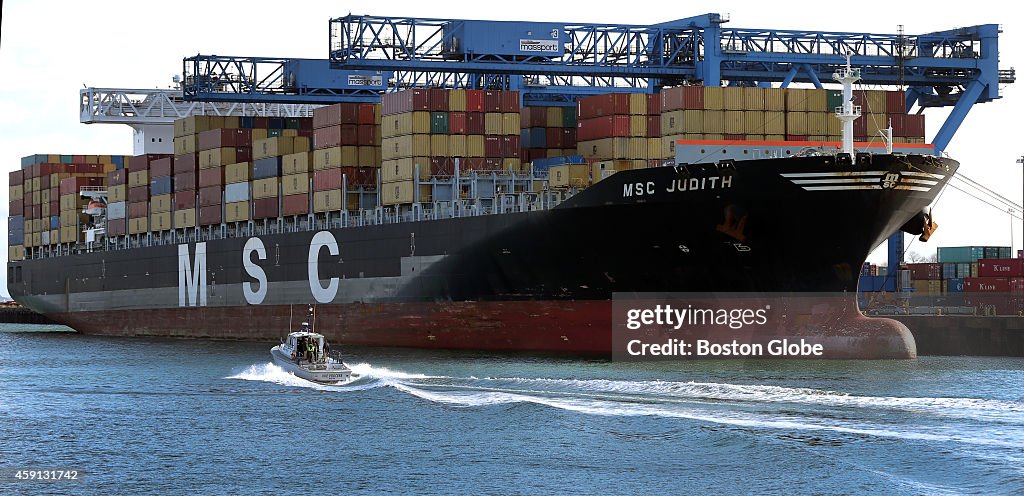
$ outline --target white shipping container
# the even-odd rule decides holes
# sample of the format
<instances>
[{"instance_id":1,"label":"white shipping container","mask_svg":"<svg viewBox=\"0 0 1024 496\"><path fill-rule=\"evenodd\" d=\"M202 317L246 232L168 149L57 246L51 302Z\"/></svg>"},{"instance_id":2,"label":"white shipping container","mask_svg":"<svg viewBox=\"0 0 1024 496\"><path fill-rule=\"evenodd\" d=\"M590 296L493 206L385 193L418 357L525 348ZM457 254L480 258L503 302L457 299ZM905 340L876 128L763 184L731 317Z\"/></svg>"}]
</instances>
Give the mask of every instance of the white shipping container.
<instances>
[{"instance_id":1,"label":"white shipping container","mask_svg":"<svg viewBox=\"0 0 1024 496\"><path fill-rule=\"evenodd\" d=\"M124 219L126 216L126 202L116 202L107 204L107 218L111 220Z\"/></svg>"},{"instance_id":2,"label":"white shipping container","mask_svg":"<svg viewBox=\"0 0 1024 496\"><path fill-rule=\"evenodd\" d=\"M225 195L224 203L233 203L237 202L248 201L250 197L249 190L249 182L244 182L242 183L235 183L227 184L224 189Z\"/></svg>"}]
</instances>

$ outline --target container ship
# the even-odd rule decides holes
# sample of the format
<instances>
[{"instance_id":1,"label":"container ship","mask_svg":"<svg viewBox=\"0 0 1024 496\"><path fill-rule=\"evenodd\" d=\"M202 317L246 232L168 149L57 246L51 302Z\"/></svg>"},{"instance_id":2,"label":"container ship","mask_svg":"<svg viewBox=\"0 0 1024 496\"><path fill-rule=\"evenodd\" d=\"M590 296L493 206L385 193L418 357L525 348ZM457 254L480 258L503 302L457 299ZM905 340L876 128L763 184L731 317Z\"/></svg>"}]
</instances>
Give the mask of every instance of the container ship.
<instances>
[{"instance_id":1,"label":"container ship","mask_svg":"<svg viewBox=\"0 0 1024 496\"><path fill-rule=\"evenodd\" d=\"M167 336L270 340L316 304L317 328L335 342L359 345L611 355L613 295L658 292L725 292L756 295L791 294L786 320L761 336L814 335L829 342L830 357L914 357L913 339L898 321L862 318L855 299L860 269L870 251L899 228L918 235L932 224L922 213L956 171L956 161L934 156L924 141L924 116L906 115L902 92L823 90L682 86L651 94L608 94L583 98L573 107L522 107L515 91L412 89L384 95L380 104L338 104L315 109L311 118L192 116L175 122L174 155L104 156L32 155L11 175L8 287L16 301L82 333L125 336ZM866 143L890 123L894 152ZM826 310L799 295L841 295ZM837 119L837 107L849 114L853 103L865 113L859 118Z\"/></svg>"}]
</instances>

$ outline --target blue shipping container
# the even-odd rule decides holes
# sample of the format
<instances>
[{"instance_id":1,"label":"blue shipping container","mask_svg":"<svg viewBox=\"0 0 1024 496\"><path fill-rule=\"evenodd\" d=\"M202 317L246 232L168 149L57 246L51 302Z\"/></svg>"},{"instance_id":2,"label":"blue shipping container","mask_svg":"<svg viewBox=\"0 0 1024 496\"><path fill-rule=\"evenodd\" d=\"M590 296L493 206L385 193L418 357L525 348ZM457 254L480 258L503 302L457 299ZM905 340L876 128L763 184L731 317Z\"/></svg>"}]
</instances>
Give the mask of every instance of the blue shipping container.
<instances>
[{"instance_id":1,"label":"blue shipping container","mask_svg":"<svg viewBox=\"0 0 1024 496\"><path fill-rule=\"evenodd\" d=\"M541 172L545 172L552 166L567 164L582 164L586 162L582 155L574 155L570 156L549 157L537 159L531 162L535 171Z\"/></svg>"},{"instance_id":2,"label":"blue shipping container","mask_svg":"<svg viewBox=\"0 0 1024 496\"><path fill-rule=\"evenodd\" d=\"M255 160L253 163L253 179L264 179L272 177L277 177L281 176L282 157L271 157Z\"/></svg>"},{"instance_id":3,"label":"blue shipping container","mask_svg":"<svg viewBox=\"0 0 1024 496\"><path fill-rule=\"evenodd\" d=\"M58 216L51 216L50 219L50 229L58 229L61 227L60 224L60 217Z\"/></svg>"},{"instance_id":4,"label":"blue shipping container","mask_svg":"<svg viewBox=\"0 0 1024 496\"><path fill-rule=\"evenodd\" d=\"M115 202L107 204L107 218L111 220L115 220L122 219L126 218L126 202Z\"/></svg>"},{"instance_id":5,"label":"blue shipping container","mask_svg":"<svg viewBox=\"0 0 1024 496\"><path fill-rule=\"evenodd\" d=\"M19 232L13 233L9 233L8 238L8 245L11 246L16 245L20 245L24 244L24 232Z\"/></svg>"},{"instance_id":6,"label":"blue shipping container","mask_svg":"<svg viewBox=\"0 0 1024 496\"><path fill-rule=\"evenodd\" d=\"M124 157L122 156L118 155L116 156L112 156L111 158L112 162L118 170L119 169L123 169L124 167Z\"/></svg>"},{"instance_id":7,"label":"blue shipping container","mask_svg":"<svg viewBox=\"0 0 1024 496\"><path fill-rule=\"evenodd\" d=\"M938 247L938 263L971 263L975 262L979 259L984 258L984 247L978 246L966 246L962 247Z\"/></svg>"},{"instance_id":8,"label":"blue shipping container","mask_svg":"<svg viewBox=\"0 0 1024 496\"><path fill-rule=\"evenodd\" d=\"M48 159L48 155L42 154L36 154L27 156L21 158L21 167L22 169L30 167L32 165L46 163Z\"/></svg>"},{"instance_id":9,"label":"blue shipping container","mask_svg":"<svg viewBox=\"0 0 1024 496\"><path fill-rule=\"evenodd\" d=\"M521 146L524 148L547 148L546 137L546 128L529 128L522 131L525 136L523 139L526 144Z\"/></svg>"},{"instance_id":10,"label":"blue shipping container","mask_svg":"<svg viewBox=\"0 0 1024 496\"><path fill-rule=\"evenodd\" d=\"M71 164L73 161L73 156L71 155L61 155L61 163L64 164Z\"/></svg>"},{"instance_id":11,"label":"blue shipping container","mask_svg":"<svg viewBox=\"0 0 1024 496\"><path fill-rule=\"evenodd\" d=\"M13 229L23 231L24 229L24 216L18 215L20 216L10 216L8 219L8 227L9 231Z\"/></svg>"},{"instance_id":12,"label":"blue shipping container","mask_svg":"<svg viewBox=\"0 0 1024 496\"><path fill-rule=\"evenodd\" d=\"M249 201L249 185L248 181L243 183L231 183L226 185L224 190L225 198L225 203L232 203L244 201Z\"/></svg>"},{"instance_id":13,"label":"blue shipping container","mask_svg":"<svg viewBox=\"0 0 1024 496\"><path fill-rule=\"evenodd\" d=\"M862 264L862 268L860 274L862 276L867 276L871 275L871 264L868 262L866 262Z\"/></svg>"},{"instance_id":14,"label":"blue shipping container","mask_svg":"<svg viewBox=\"0 0 1024 496\"><path fill-rule=\"evenodd\" d=\"M253 128L253 116L242 116L240 119L240 124L241 128L248 129Z\"/></svg>"},{"instance_id":15,"label":"blue shipping container","mask_svg":"<svg viewBox=\"0 0 1024 496\"><path fill-rule=\"evenodd\" d=\"M154 178L150 181L150 192L151 196L167 195L173 193L173 176L162 176Z\"/></svg>"},{"instance_id":16,"label":"blue shipping container","mask_svg":"<svg viewBox=\"0 0 1024 496\"><path fill-rule=\"evenodd\" d=\"M954 293L958 293L963 292L964 288L964 278L952 278L947 280L947 292Z\"/></svg>"},{"instance_id":17,"label":"blue shipping container","mask_svg":"<svg viewBox=\"0 0 1024 496\"><path fill-rule=\"evenodd\" d=\"M268 128L275 130L280 130L284 128L284 119L279 117L271 117L269 120L269 124ZM278 136L281 134L278 132ZM268 132L268 137L270 136Z\"/></svg>"}]
</instances>

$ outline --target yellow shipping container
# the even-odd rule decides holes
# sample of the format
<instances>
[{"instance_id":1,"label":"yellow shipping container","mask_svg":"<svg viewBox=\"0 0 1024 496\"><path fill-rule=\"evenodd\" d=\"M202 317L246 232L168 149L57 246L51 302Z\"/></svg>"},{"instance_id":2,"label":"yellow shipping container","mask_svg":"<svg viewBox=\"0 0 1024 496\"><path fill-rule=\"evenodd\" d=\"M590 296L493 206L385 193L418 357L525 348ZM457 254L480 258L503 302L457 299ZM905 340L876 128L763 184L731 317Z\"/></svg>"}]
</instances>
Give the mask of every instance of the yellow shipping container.
<instances>
[{"instance_id":1,"label":"yellow shipping container","mask_svg":"<svg viewBox=\"0 0 1024 496\"><path fill-rule=\"evenodd\" d=\"M43 203L41 199L41 192L37 190L32 192L31 197L33 204L39 204Z\"/></svg>"},{"instance_id":2,"label":"yellow shipping container","mask_svg":"<svg viewBox=\"0 0 1024 496\"><path fill-rule=\"evenodd\" d=\"M251 194L253 199L259 199L277 197L279 194L279 182L280 178L276 177L269 178L252 181L252 192Z\"/></svg>"},{"instance_id":3,"label":"yellow shipping container","mask_svg":"<svg viewBox=\"0 0 1024 496\"><path fill-rule=\"evenodd\" d=\"M821 89L808 89L805 90L807 98L807 111L812 112L824 112L828 111L827 100L827 90Z\"/></svg>"},{"instance_id":4,"label":"yellow shipping container","mask_svg":"<svg viewBox=\"0 0 1024 496\"><path fill-rule=\"evenodd\" d=\"M485 153L485 143L484 136L480 135L466 135L466 157L484 157Z\"/></svg>"},{"instance_id":5,"label":"yellow shipping container","mask_svg":"<svg viewBox=\"0 0 1024 496\"><path fill-rule=\"evenodd\" d=\"M712 134L705 133L698 139L705 140L724 140L724 135L719 133L710 133ZM686 138L689 139L691 138ZM696 139L698 138L693 138Z\"/></svg>"},{"instance_id":6,"label":"yellow shipping container","mask_svg":"<svg viewBox=\"0 0 1024 496\"><path fill-rule=\"evenodd\" d=\"M128 186L131 187L145 186L149 186L149 181L148 170L138 170L140 171L128 172Z\"/></svg>"},{"instance_id":7,"label":"yellow shipping container","mask_svg":"<svg viewBox=\"0 0 1024 496\"><path fill-rule=\"evenodd\" d=\"M236 163L236 149L232 147L227 147L201 151L199 153L199 169L205 169L214 168Z\"/></svg>"},{"instance_id":8,"label":"yellow shipping container","mask_svg":"<svg viewBox=\"0 0 1024 496\"><path fill-rule=\"evenodd\" d=\"M461 112L466 111L466 94L465 90L457 89L448 90L448 111Z\"/></svg>"},{"instance_id":9,"label":"yellow shipping container","mask_svg":"<svg viewBox=\"0 0 1024 496\"><path fill-rule=\"evenodd\" d=\"M46 202L41 205L41 212L43 217L49 217L51 214L51 206L49 202Z\"/></svg>"},{"instance_id":10,"label":"yellow shipping container","mask_svg":"<svg viewBox=\"0 0 1024 496\"><path fill-rule=\"evenodd\" d=\"M267 138L269 133L267 129L251 129L251 142L254 143L258 140L265 139Z\"/></svg>"},{"instance_id":11,"label":"yellow shipping container","mask_svg":"<svg viewBox=\"0 0 1024 496\"><path fill-rule=\"evenodd\" d=\"M225 166L225 183L228 184L246 182L250 180L252 176L252 169L253 167L251 162L240 162L238 163L229 164Z\"/></svg>"},{"instance_id":12,"label":"yellow shipping container","mask_svg":"<svg viewBox=\"0 0 1024 496\"><path fill-rule=\"evenodd\" d=\"M786 113L786 134L790 136L800 136L807 135L808 113L804 112L791 111Z\"/></svg>"},{"instance_id":13,"label":"yellow shipping container","mask_svg":"<svg viewBox=\"0 0 1024 496\"><path fill-rule=\"evenodd\" d=\"M52 190L53 189L45 189L40 192L40 199L41 203L49 203L51 200L50 194Z\"/></svg>"},{"instance_id":14,"label":"yellow shipping container","mask_svg":"<svg viewBox=\"0 0 1024 496\"><path fill-rule=\"evenodd\" d=\"M303 173L285 175L281 179L282 195L305 194L309 192L309 182L310 178L308 173L303 172Z\"/></svg>"},{"instance_id":15,"label":"yellow shipping container","mask_svg":"<svg viewBox=\"0 0 1024 496\"><path fill-rule=\"evenodd\" d=\"M648 114L647 101L647 95L642 93L633 93L629 95L629 114L635 116L644 116Z\"/></svg>"},{"instance_id":16,"label":"yellow shipping container","mask_svg":"<svg viewBox=\"0 0 1024 496\"><path fill-rule=\"evenodd\" d=\"M629 136L634 137L646 137L647 133L647 115L632 115L630 119Z\"/></svg>"},{"instance_id":17,"label":"yellow shipping container","mask_svg":"<svg viewBox=\"0 0 1024 496\"><path fill-rule=\"evenodd\" d=\"M662 152L662 138L647 138L647 155L649 159L663 159Z\"/></svg>"},{"instance_id":18,"label":"yellow shipping container","mask_svg":"<svg viewBox=\"0 0 1024 496\"><path fill-rule=\"evenodd\" d=\"M577 150L579 154L589 157L594 157L610 159L620 159L629 158L630 146L630 138L620 137L586 141L582 141L577 144Z\"/></svg>"},{"instance_id":19,"label":"yellow shipping container","mask_svg":"<svg viewBox=\"0 0 1024 496\"><path fill-rule=\"evenodd\" d=\"M765 139L765 135L759 134L749 134L745 136L745 140L748 141L764 141Z\"/></svg>"},{"instance_id":20,"label":"yellow shipping container","mask_svg":"<svg viewBox=\"0 0 1024 496\"><path fill-rule=\"evenodd\" d=\"M139 234L148 232L149 230L148 225L149 227L148 217L141 218L128 218L128 234ZM62 231L62 239L63 237L63 229Z\"/></svg>"},{"instance_id":21,"label":"yellow shipping container","mask_svg":"<svg viewBox=\"0 0 1024 496\"><path fill-rule=\"evenodd\" d=\"M499 113L493 113L489 112L484 114L485 135L499 135L503 134L504 125L503 122L503 114Z\"/></svg>"},{"instance_id":22,"label":"yellow shipping container","mask_svg":"<svg viewBox=\"0 0 1024 496\"><path fill-rule=\"evenodd\" d=\"M70 194L66 195L61 195L59 201L59 207L61 211L68 210L75 210L79 208L79 195L75 194ZM48 203L49 199L45 202Z\"/></svg>"},{"instance_id":23,"label":"yellow shipping container","mask_svg":"<svg viewBox=\"0 0 1024 496\"><path fill-rule=\"evenodd\" d=\"M390 138L383 140L382 149L382 156L383 160L391 160L399 158L418 156L432 156L430 135L424 134L415 134Z\"/></svg>"},{"instance_id":24,"label":"yellow shipping container","mask_svg":"<svg viewBox=\"0 0 1024 496\"><path fill-rule=\"evenodd\" d=\"M449 135L448 140L447 149L450 157L465 157L467 153L466 135Z\"/></svg>"},{"instance_id":25,"label":"yellow shipping container","mask_svg":"<svg viewBox=\"0 0 1024 496\"><path fill-rule=\"evenodd\" d=\"M310 171L310 152L298 152L283 156L282 161L282 174L287 175L308 172Z\"/></svg>"},{"instance_id":26,"label":"yellow shipping container","mask_svg":"<svg viewBox=\"0 0 1024 496\"><path fill-rule=\"evenodd\" d=\"M512 135L519 136L521 130L520 125L521 121L521 117L519 113L502 113L502 135Z\"/></svg>"},{"instance_id":27,"label":"yellow shipping container","mask_svg":"<svg viewBox=\"0 0 1024 496\"><path fill-rule=\"evenodd\" d=\"M197 139L196 135L191 134L174 138L174 154L177 156L196 153L197 149Z\"/></svg>"},{"instance_id":28,"label":"yellow shipping container","mask_svg":"<svg viewBox=\"0 0 1024 496\"><path fill-rule=\"evenodd\" d=\"M8 260L11 261L17 261L24 260L24 245L13 245L8 248L9 255Z\"/></svg>"},{"instance_id":29,"label":"yellow shipping container","mask_svg":"<svg viewBox=\"0 0 1024 496\"><path fill-rule=\"evenodd\" d=\"M20 200L24 199L24 185L18 185L14 186L9 186L9 198L11 201Z\"/></svg>"},{"instance_id":30,"label":"yellow shipping container","mask_svg":"<svg viewBox=\"0 0 1024 496\"><path fill-rule=\"evenodd\" d=\"M723 108L726 110L743 110L745 105L744 98L744 87L722 87L723 101Z\"/></svg>"},{"instance_id":31,"label":"yellow shipping container","mask_svg":"<svg viewBox=\"0 0 1024 496\"><path fill-rule=\"evenodd\" d=\"M784 141L786 140L786 136L782 134L769 134L765 135L765 140L768 141Z\"/></svg>"},{"instance_id":32,"label":"yellow shipping container","mask_svg":"<svg viewBox=\"0 0 1024 496\"><path fill-rule=\"evenodd\" d=\"M223 116L193 115L182 119L181 135L196 135L204 131L225 127Z\"/></svg>"},{"instance_id":33,"label":"yellow shipping container","mask_svg":"<svg viewBox=\"0 0 1024 496\"><path fill-rule=\"evenodd\" d=\"M829 137L824 135L808 135L808 140L812 142L824 142L829 141Z\"/></svg>"},{"instance_id":34,"label":"yellow shipping container","mask_svg":"<svg viewBox=\"0 0 1024 496\"><path fill-rule=\"evenodd\" d=\"M76 210L67 210L60 212L59 217L60 226L64 227L69 226L79 226L80 213Z\"/></svg>"},{"instance_id":35,"label":"yellow shipping container","mask_svg":"<svg viewBox=\"0 0 1024 496\"><path fill-rule=\"evenodd\" d=\"M561 107L547 107L546 114L546 127L559 128L564 126L563 112L568 111L575 111L572 109L564 109Z\"/></svg>"},{"instance_id":36,"label":"yellow shipping container","mask_svg":"<svg viewBox=\"0 0 1024 496\"><path fill-rule=\"evenodd\" d=\"M724 132L727 134L743 134L745 129L745 116L743 111L733 110L727 110L724 115L725 119L725 125Z\"/></svg>"},{"instance_id":37,"label":"yellow shipping container","mask_svg":"<svg viewBox=\"0 0 1024 496\"><path fill-rule=\"evenodd\" d=\"M764 106L766 111L785 111L786 107L786 90L782 88L764 88L764 94L765 104Z\"/></svg>"},{"instance_id":38,"label":"yellow shipping container","mask_svg":"<svg viewBox=\"0 0 1024 496\"><path fill-rule=\"evenodd\" d=\"M30 191L39 191L41 188L41 178L39 177L35 177L30 181L31 187Z\"/></svg>"},{"instance_id":39,"label":"yellow shipping container","mask_svg":"<svg viewBox=\"0 0 1024 496\"><path fill-rule=\"evenodd\" d=\"M747 111L760 110L764 110L766 105L766 88L752 87L745 87L743 90L743 94L744 106L743 110Z\"/></svg>"},{"instance_id":40,"label":"yellow shipping container","mask_svg":"<svg viewBox=\"0 0 1024 496\"><path fill-rule=\"evenodd\" d=\"M380 192L382 205L391 205L404 204L416 202L429 202L431 199L431 191L430 186L420 186L418 193L413 181L400 181L398 182L392 182L382 186Z\"/></svg>"},{"instance_id":41,"label":"yellow shipping container","mask_svg":"<svg viewBox=\"0 0 1024 496\"><path fill-rule=\"evenodd\" d=\"M828 113L825 120L826 128L826 135L836 137L841 136L842 132L842 121L836 117L834 113Z\"/></svg>"},{"instance_id":42,"label":"yellow shipping container","mask_svg":"<svg viewBox=\"0 0 1024 496\"><path fill-rule=\"evenodd\" d=\"M173 200L173 194L162 195L152 196L150 202L151 203L150 212L154 214L169 212L172 210Z\"/></svg>"},{"instance_id":43,"label":"yellow shipping container","mask_svg":"<svg viewBox=\"0 0 1024 496\"><path fill-rule=\"evenodd\" d=\"M379 158L379 154L377 153L378 147L372 146L359 146L357 149L357 166L368 167L380 167L381 164Z\"/></svg>"},{"instance_id":44,"label":"yellow shipping container","mask_svg":"<svg viewBox=\"0 0 1024 496\"><path fill-rule=\"evenodd\" d=\"M621 170L631 170L631 164L626 168L618 169L614 166L617 161L602 161L591 164L590 176L593 185L598 182Z\"/></svg>"},{"instance_id":45,"label":"yellow shipping container","mask_svg":"<svg viewBox=\"0 0 1024 496\"><path fill-rule=\"evenodd\" d=\"M341 167L342 157L342 151L341 147L334 147L330 148L320 149L313 151L313 170L321 170Z\"/></svg>"},{"instance_id":46,"label":"yellow shipping container","mask_svg":"<svg viewBox=\"0 0 1024 496\"><path fill-rule=\"evenodd\" d=\"M648 149L647 138L629 138L629 151L626 159L648 159L647 153Z\"/></svg>"},{"instance_id":47,"label":"yellow shipping container","mask_svg":"<svg viewBox=\"0 0 1024 496\"><path fill-rule=\"evenodd\" d=\"M232 129L236 129L241 127L241 120L239 116L224 116L223 119L223 128Z\"/></svg>"},{"instance_id":48,"label":"yellow shipping container","mask_svg":"<svg viewBox=\"0 0 1024 496\"><path fill-rule=\"evenodd\" d=\"M725 111L703 111L703 133L716 133L720 134L725 133Z\"/></svg>"},{"instance_id":49,"label":"yellow shipping container","mask_svg":"<svg viewBox=\"0 0 1024 496\"><path fill-rule=\"evenodd\" d=\"M723 91L721 86L705 86L705 110L710 111L720 111L725 109L725 103L723 99Z\"/></svg>"},{"instance_id":50,"label":"yellow shipping container","mask_svg":"<svg viewBox=\"0 0 1024 496\"><path fill-rule=\"evenodd\" d=\"M807 112L807 90L798 88L788 88L786 91L786 108L787 112Z\"/></svg>"},{"instance_id":51,"label":"yellow shipping container","mask_svg":"<svg viewBox=\"0 0 1024 496\"><path fill-rule=\"evenodd\" d=\"M381 179L382 183L387 183L399 181L408 181L413 179L417 172L418 166L418 178L425 181L431 177L431 161L430 157L407 157L395 160L385 161L381 170Z\"/></svg>"},{"instance_id":52,"label":"yellow shipping container","mask_svg":"<svg viewBox=\"0 0 1024 496\"><path fill-rule=\"evenodd\" d=\"M552 187L587 187L590 183L590 167L586 164L568 164L564 165L552 166L549 171L549 185Z\"/></svg>"},{"instance_id":53,"label":"yellow shipping container","mask_svg":"<svg viewBox=\"0 0 1024 496\"><path fill-rule=\"evenodd\" d=\"M79 232L77 227L72 226L70 227L62 227L60 230L60 243L73 243L79 241ZM39 242L41 246L41 235ZM51 244L53 242L51 239Z\"/></svg>"},{"instance_id":54,"label":"yellow shipping container","mask_svg":"<svg viewBox=\"0 0 1024 496\"><path fill-rule=\"evenodd\" d=\"M562 149L545 149L545 157L550 158L555 157L559 157L564 155ZM576 150L574 149L570 155L575 154Z\"/></svg>"},{"instance_id":55,"label":"yellow shipping container","mask_svg":"<svg viewBox=\"0 0 1024 496\"><path fill-rule=\"evenodd\" d=\"M257 140L253 142L253 147L252 151L254 160L276 156L280 156L310 150L309 140L307 137L291 136L278 136Z\"/></svg>"},{"instance_id":56,"label":"yellow shipping container","mask_svg":"<svg viewBox=\"0 0 1024 496\"><path fill-rule=\"evenodd\" d=\"M828 135L827 126L827 119L832 118L832 114L819 111L807 112L807 135Z\"/></svg>"},{"instance_id":57,"label":"yellow shipping container","mask_svg":"<svg viewBox=\"0 0 1024 496\"><path fill-rule=\"evenodd\" d=\"M116 186L111 186L107 188L108 200L110 202L121 202L126 201L126 197L127 185L118 185Z\"/></svg>"},{"instance_id":58,"label":"yellow shipping container","mask_svg":"<svg viewBox=\"0 0 1024 496\"><path fill-rule=\"evenodd\" d=\"M196 227L196 210L193 208L189 209L176 210L173 212L174 222L174 228L181 228Z\"/></svg>"},{"instance_id":59,"label":"yellow shipping container","mask_svg":"<svg viewBox=\"0 0 1024 496\"><path fill-rule=\"evenodd\" d=\"M889 127L889 122L886 114L868 114L861 117L862 119L866 119L867 134L869 139L879 139L881 131Z\"/></svg>"},{"instance_id":60,"label":"yellow shipping container","mask_svg":"<svg viewBox=\"0 0 1024 496\"><path fill-rule=\"evenodd\" d=\"M359 153L360 147L356 146L347 145L341 147L341 165L347 167L360 166L359 159Z\"/></svg>"},{"instance_id":61,"label":"yellow shipping container","mask_svg":"<svg viewBox=\"0 0 1024 496\"><path fill-rule=\"evenodd\" d=\"M765 112L760 110L748 110L743 113L744 122L743 133L746 134L759 134L765 132Z\"/></svg>"},{"instance_id":62,"label":"yellow shipping container","mask_svg":"<svg viewBox=\"0 0 1024 496\"><path fill-rule=\"evenodd\" d=\"M864 114L871 113L883 114L886 113L886 91L882 90L865 90L865 108L861 109Z\"/></svg>"},{"instance_id":63,"label":"yellow shipping container","mask_svg":"<svg viewBox=\"0 0 1024 496\"><path fill-rule=\"evenodd\" d=\"M239 202L226 203L224 206L224 217L226 222L236 222L249 220L250 208L250 201L241 201Z\"/></svg>"},{"instance_id":64,"label":"yellow shipping container","mask_svg":"<svg viewBox=\"0 0 1024 496\"><path fill-rule=\"evenodd\" d=\"M433 156L442 157L450 156L448 153L448 135L440 134L430 135L430 147L429 154Z\"/></svg>"},{"instance_id":65,"label":"yellow shipping container","mask_svg":"<svg viewBox=\"0 0 1024 496\"><path fill-rule=\"evenodd\" d=\"M688 132L702 132L703 128L703 111L699 110L677 110L661 114L661 127L660 131L663 136Z\"/></svg>"},{"instance_id":66,"label":"yellow shipping container","mask_svg":"<svg viewBox=\"0 0 1024 496\"><path fill-rule=\"evenodd\" d=\"M663 136L661 139L661 159L674 159L676 150L676 142L682 139L686 139L684 134L674 134L676 135Z\"/></svg>"},{"instance_id":67,"label":"yellow shipping container","mask_svg":"<svg viewBox=\"0 0 1024 496\"><path fill-rule=\"evenodd\" d=\"M506 172L513 172L518 173L521 169L521 162L519 158L502 158L502 170Z\"/></svg>"},{"instance_id":68,"label":"yellow shipping container","mask_svg":"<svg viewBox=\"0 0 1024 496\"><path fill-rule=\"evenodd\" d=\"M169 211L165 212L151 214L150 226L150 230L154 232L171 230L174 228L172 224L172 213Z\"/></svg>"},{"instance_id":69,"label":"yellow shipping container","mask_svg":"<svg viewBox=\"0 0 1024 496\"><path fill-rule=\"evenodd\" d=\"M765 113L764 126L763 132L766 134L773 134L784 135L786 128L786 114L782 112L769 111Z\"/></svg>"}]
</instances>

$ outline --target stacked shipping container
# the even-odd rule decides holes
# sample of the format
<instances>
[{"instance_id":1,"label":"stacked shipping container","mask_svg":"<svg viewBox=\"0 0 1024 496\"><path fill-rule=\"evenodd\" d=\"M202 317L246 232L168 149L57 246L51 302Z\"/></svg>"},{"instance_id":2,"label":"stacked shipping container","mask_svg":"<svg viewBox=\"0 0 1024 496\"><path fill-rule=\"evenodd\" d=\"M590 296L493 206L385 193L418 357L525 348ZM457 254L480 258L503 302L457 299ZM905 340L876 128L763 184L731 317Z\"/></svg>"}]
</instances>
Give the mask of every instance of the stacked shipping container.
<instances>
[{"instance_id":1,"label":"stacked shipping container","mask_svg":"<svg viewBox=\"0 0 1024 496\"><path fill-rule=\"evenodd\" d=\"M614 93L583 98L578 102L577 153L589 159L603 160L632 161L631 168L640 168L648 166L648 159L661 159L661 144L660 95Z\"/></svg>"},{"instance_id":2,"label":"stacked shipping container","mask_svg":"<svg viewBox=\"0 0 1024 496\"><path fill-rule=\"evenodd\" d=\"M381 168L381 107L377 104L342 103L317 109L313 113L313 148L312 157L301 152L283 157L283 192L282 203L283 215L297 215L309 212L310 194L309 179L312 168L312 210L317 213L359 209L359 190L376 188L376 172ZM342 206L343 198L348 204Z\"/></svg>"},{"instance_id":3,"label":"stacked shipping container","mask_svg":"<svg viewBox=\"0 0 1024 496\"><path fill-rule=\"evenodd\" d=\"M574 107L557 107L533 106L520 109L520 123L521 127L520 136L520 160L525 164L538 159L576 155L576 130L577 126L576 111Z\"/></svg>"}]
</instances>

